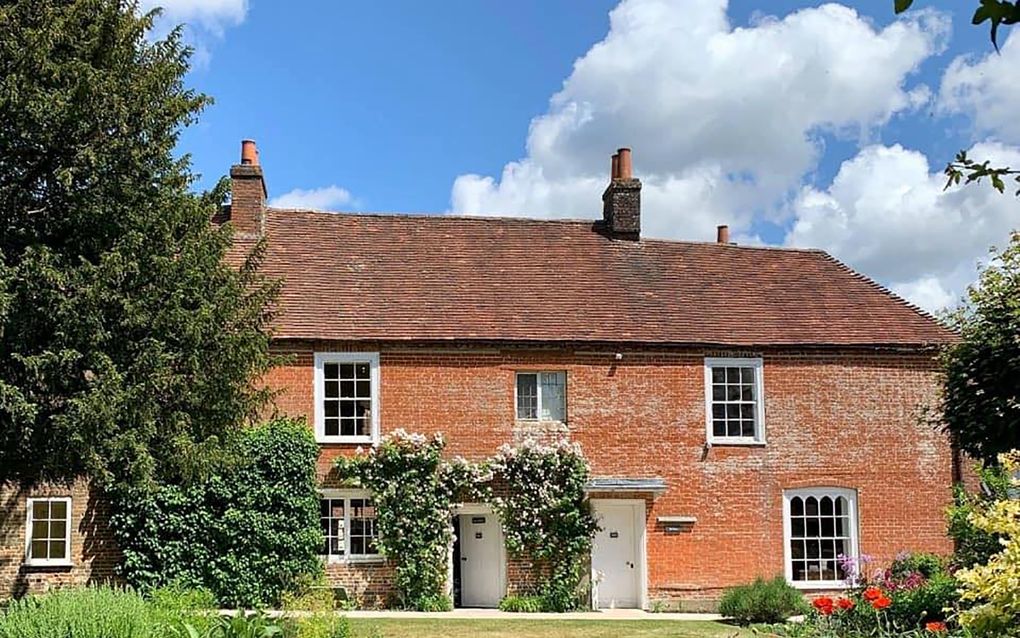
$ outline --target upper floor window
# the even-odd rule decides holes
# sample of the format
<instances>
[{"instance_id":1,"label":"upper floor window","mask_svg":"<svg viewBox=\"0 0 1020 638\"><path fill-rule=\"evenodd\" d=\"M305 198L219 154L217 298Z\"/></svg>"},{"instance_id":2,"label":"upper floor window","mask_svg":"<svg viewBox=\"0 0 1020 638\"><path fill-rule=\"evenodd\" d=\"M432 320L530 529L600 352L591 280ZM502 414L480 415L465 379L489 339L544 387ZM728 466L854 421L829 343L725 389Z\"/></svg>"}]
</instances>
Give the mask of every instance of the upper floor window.
<instances>
[{"instance_id":1,"label":"upper floor window","mask_svg":"<svg viewBox=\"0 0 1020 638\"><path fill-rule=\"evenodd\" d=\"M844 568L846 559L854 559L858 555L857 536L858 525L856 491L838 488L810 488L789 490L784 493L784 526L786 541L785 555L787 580L795 586L817 588L843 588L845 579L850 576Z\"/></svg>"},{"instance_id":2,"label":"upper floor window","mask_svg":"<svg viewBox=\"0 0 1020 638\"><path fill-rule=\"evenodd\" d=\"M363 443L373 442L378 439L379 425L379 353L315 353L315 431L319 442Z\"/></svg>"},{"instance_id":3,"label":"upper floor window","mask_svg":"<svg viewBox=\"0 0 1020 638\"><path fill-rule=\"evenodd\" d=\"M376 521L376 510L373 500L366 494L356 494L337 492L326 492L320 502L320 518L323 535L323 545L320 553L329 560L343 560L374 557L380 555L377 547L378 531Z\"/></svg>"},{"instance_id":4,"label":"upper floor window","mask_svg":"<svg viewBox=\"0 0 1020 638\"><path fill-rule=\"evenodd\" d=\"M566 393L565 389L566 381L566 372L518 372L516 378L516 418L524 420L550 420L564 422L566 416L565 405Z\"/></svg>"},{"instance_id":5,"label":"upper floor window","mask_svg":"<svg viewBox=\"0 0 1020 638\"><path fill-rule=\"evenodd\" d=\"M764 441L764 408L763 401L762 358L705 358L706 407L708 440L713 443L759 443Z\"/></svg>"},{"instance_id":6,"label":"upper floor window","mask_svg":"<svg viewBox=\"0 0 1020 638\"><path fill-rule=\"evenodd\" d=\"M70 565L71 497L49 497L47 498L29 498L27 504L26 564L34 566Z\"/></svg>"}]
</instances>

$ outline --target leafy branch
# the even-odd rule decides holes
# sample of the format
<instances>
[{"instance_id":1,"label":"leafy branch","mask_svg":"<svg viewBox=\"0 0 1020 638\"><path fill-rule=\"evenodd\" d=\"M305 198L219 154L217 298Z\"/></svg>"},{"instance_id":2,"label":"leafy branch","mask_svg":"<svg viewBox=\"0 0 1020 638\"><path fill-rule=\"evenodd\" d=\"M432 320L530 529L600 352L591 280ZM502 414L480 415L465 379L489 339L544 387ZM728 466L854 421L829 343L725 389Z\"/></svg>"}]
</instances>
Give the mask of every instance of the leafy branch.
<instances>
[{"instance_id":1,"label":"leafy branch","mask_svg":"<svg viewBox=\"0 0 1020 638\"><path fill-rule=\"evenodd\" d=\"M955 159L946 166L944 173L947 177L945 189L958 184L963 180L965 184L979 182L986 177L990 180L992 186L1002 194L1005 189L1004 177L1013 179L1020 186L1020 171L1009 167L990 167L990 161L978 162L968 157L966 151L959 151ZM1020 196L1020 187L1014 195Z\"/></svg>"},{"instance_id":2,"label":"leafy branch","mask_svg":"<svg viewBox=\"0 0 1020 638\"><path fill-rule=\"evenodd\" d=\"M995 49L999 51L997 38L1000 25L1010 26L1020 22L1020 0L1012 2L1008 0L980 0L979 5L972 17L972 24L976 26L990 21L990 38ZM911 7L914 0L894 0L895 14L903 13Z\"/></svg>"}]
</instances>

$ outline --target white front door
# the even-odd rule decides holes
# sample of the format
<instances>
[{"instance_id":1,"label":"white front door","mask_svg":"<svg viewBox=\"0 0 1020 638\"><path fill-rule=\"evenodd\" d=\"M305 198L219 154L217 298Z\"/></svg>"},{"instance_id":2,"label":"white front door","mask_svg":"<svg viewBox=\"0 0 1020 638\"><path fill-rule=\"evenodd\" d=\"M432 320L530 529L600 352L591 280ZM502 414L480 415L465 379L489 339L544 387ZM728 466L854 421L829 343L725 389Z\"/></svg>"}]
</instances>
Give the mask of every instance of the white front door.
<instances>
[{"instance_id":1,"label":"white front door","mask_svg":"<svg viewBox=\"0 0 1020 638\"><path fill-rule=\"evenodd\" d=\"M503 595L503 541L498 517L491 512L475 514L461 514L459 519L461 574L461 605L465 607L497 607Z\"/></svg>"},{"instance_id":2,"label":"white front door","mask_svg":"<svg viewBox=\"0 0 1020 638\"><path fill-rule=\"evenodd\" d=\"M600 527L593 541L592 556L592 567L596 577L601 579L597 584L598 604L599 609L624 608L641 607L641 585L643 566L640 557L640 539L636 521L644 519L638 516L638 505L628 502L614 502L610 500L593 501L593 508Z\"/></svg>"}]
</instances>

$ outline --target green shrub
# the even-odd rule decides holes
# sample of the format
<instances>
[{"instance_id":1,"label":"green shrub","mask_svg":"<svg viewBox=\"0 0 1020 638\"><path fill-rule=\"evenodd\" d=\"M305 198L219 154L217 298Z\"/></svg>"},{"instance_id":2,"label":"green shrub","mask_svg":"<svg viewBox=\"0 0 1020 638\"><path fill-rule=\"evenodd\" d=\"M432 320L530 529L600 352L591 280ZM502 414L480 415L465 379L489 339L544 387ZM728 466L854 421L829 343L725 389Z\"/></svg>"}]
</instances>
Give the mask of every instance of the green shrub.
<instances>
[{"instance_id":1,"label":"green shrub","mask_svg":"<svg viewBox=\"0 0 1020 638\"><path fill-rule=\"evenodd\" d=\"M904 628L917 628L931 621L945 621L948 615L946 610L955 608L959 601L959 584L952 576L942 573L933 576L915 588L891 592L892 605L887 612L896 626Z\"/></svg>"},{"instance_id":2,"label":"green shrub","mask_svg":"<svg viewBox=\"0 0 1020 638\"><path fill-rule=\"evenodd\" d=\"M216 616L212 626L203 634L194 634L188 631L188 638L239 638L275 638L284 634L283 627L278 621L271 619L260 613L249 615L240 610L235 616Z\"/></svg>"},{"instance_id":3,"label":"green shrub","mask_svg":"<svg viewBox=\"0 0 1020 638\"><path fill-rule=\"evenodd\" d=\"M924 578L929 579L945 573L946 560L941 556L935 554L915 552L902 554L894 559L889 569L890 576L895 579L904 579L913 574L919 574Z\"/></svg>"},{"instance_id":4,"label":"green shrub","mask_svg":"<svg viewBox=\"0 0 1020 638\"><path fill-rule=\"evenodd\" d=\"M754 623L776 623L784 621L791 616L806 613L809 608L801 593L787 583L783 577L778 576L769 582L760 577L752 584L734 587L727 590L720 601L719 610L721 614L743 625Z\"/></svg>"},{"instance_id":5,"label":"green shrub","mask_svg":"<svg viewBox=\"0 0 1020 638\"><path fill-rule=\"evenodd\" d=\"M236 459L205 479L183 486L169 485L147 492L120 493L112 524L124 556L122 572L129 583L144 590L176 583L185 588L207 588L222 606L253 607L275 605L300 575L320 573L322 568L318 553L321 541L315 468L319 450L311 431L302 420L279 420L245 431L233 455Z\"/></svg>"},{"instance_id":6,"label":"green shrub","mask_svg":"<svg viewBox=\"0 0 1020 638\"><path fill-rule=\"evenodd\" d=\"M419 599L418 610L425 612L445 612L452 611L453 607L452 599L448 596L441 594L426 596Z\"/></svg>"},{"instance_id":7,"label":"green shrub","mask_svg":"<svg viewBox=\"0 0 1020 638\"><path fill-rule=\"evenodd\" d=\"M948 522L948 533L954 542L955 549L952 561L955 566L964 568L987 563L990 558L1002 550L1001 536L978 528L972 523L971 514L985 510L992 502L1009 499L1010 476L999 467L977 467L980 478L987 491L977 494L971 494L961 485L954 486L954 502L947 512Z\"/></svg>"},{"instance_id":8,"label":"green shrub","mask_svg":"<svg viewBox=\"0 0 1020 638\"><path fill-rule=\"evenodd\" d=\"M171 627L186 622L201 627L205 619L201 613L192 613L178 606L158 606L134 591L107 587L64 588L45 594L13 601L5 611L0 612L0 637L7 638L161 638L171 635Z\"/></svg>"},{"instance_id":9,"label":"green shrub","mask_svg":"<svg viewBox=\"0 0 1020 638\"><path fill-rule=\"evenodd\" d=\"M544 601L541 596L529 595L509 595L502 599L499 604L499 609L505 612L528 613L536 613L544 610Z\"/></svg>"}]
</instances>

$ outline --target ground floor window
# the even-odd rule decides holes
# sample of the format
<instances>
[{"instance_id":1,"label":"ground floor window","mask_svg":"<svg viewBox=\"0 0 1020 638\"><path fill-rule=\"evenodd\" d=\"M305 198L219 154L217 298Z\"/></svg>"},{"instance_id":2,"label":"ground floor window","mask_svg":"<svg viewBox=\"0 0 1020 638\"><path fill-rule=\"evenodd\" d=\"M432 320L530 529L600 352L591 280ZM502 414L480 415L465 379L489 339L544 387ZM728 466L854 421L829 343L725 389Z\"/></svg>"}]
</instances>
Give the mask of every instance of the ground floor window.
<instances>
[{"instance_id":1,"label":"ground floor window","mask_svg":"<svg viewBox=\"0 0 1020 638\"><path fill-rule=\"evenodd\" d=\"M323 544L321 554L331 560L340 560L373 557L378 556L377 540L378 536L375 505L369 494L347 494L335 492L324 493L320 501L320 518L323 535Z\"/></svg>"},{"instance_id":2,"label":"ground floor window","mask_svg":"<svg viewBox=\"0 0 1020 638\"><path fill-rule=\"evenodd\" d=\"M29 498L27 504L26 564L38 566L70 565L71 497L48 497L46 498Z\"/></svg>"},{"instance_id":3,"label":"ground floor window","mask_svg":"<svg viewBox=\"0 0 1020 638\"><path fill-rule=\"evenodd\" d=\"M791 490L784 493L784 521L786 544L786 578L794 585L819 588L840 587L847 576L841 558L858 556L857 539L858 525L856 491L839 488L811 488Z\"/></svg>"}]
</instances>

